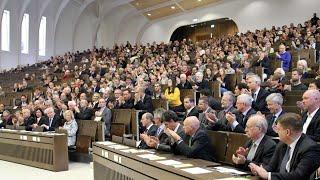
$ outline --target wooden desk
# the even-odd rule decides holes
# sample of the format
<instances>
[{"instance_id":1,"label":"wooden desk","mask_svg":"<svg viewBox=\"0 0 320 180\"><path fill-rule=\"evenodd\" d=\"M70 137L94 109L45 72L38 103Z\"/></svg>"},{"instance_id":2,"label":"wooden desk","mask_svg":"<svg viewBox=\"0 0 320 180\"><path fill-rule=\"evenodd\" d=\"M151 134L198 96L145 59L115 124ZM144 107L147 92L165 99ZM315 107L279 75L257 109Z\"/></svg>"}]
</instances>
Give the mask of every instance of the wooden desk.
<instances>
[{"instance_id":1,"label":"wooden desk","mask_svg":"<svg viewBox=\"0 0 320 180\"><path fill-rule=\"evenodd\" d=\"M49 170L54 171L63 171L68 170L68 162L69 164L68 156L67 137L65 134L49 133L35 132L31 132L16 130L0 129L0 159L17 163Z\"/></svg>"},{"instance_id":2,"label":"wooden desk","mask_svg":"<svg viewBox=\"0 0 320 180\"><path fill-rule=\"evenodd\" d=\"M205 174L193 174L185 172L178 168L171 166L164 165L157 162L142 158L137 156L138 154L127 153L111 148L106 145L103 145L99 143L93 143L93 156L94 176L94 180L103 180L112 179L116 180L129 179L141 179L145 180L154 179L163 179L168 180L172 179L176 180L189 179L205 180L210 179L226 178L233 177L232 175L226 174L221 173L209 167L215 166L219 166L221 164L197 159L190 159L185 157L179 156L175 156L171 154L157 153L154 154L162 157L166 157L166 160L170 159L179 161L183 163L189 163L195 165L192 167L199 167L213 171Z\"/></svg>"}]
</instances>

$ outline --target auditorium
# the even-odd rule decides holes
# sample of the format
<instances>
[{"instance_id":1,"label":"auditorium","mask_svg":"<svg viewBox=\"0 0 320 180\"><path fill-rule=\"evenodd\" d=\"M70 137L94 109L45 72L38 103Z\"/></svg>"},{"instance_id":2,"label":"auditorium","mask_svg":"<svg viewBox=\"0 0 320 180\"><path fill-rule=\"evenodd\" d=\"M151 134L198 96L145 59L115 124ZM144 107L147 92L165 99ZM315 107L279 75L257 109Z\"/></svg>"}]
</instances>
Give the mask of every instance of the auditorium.
<instances>
[{"instance_id":1,"label":"auditorium","mask_svg":"<svg viewBox=\"0 0 320 180\"><path fill-rule=\"evenodd\" d=\"M74 0L0 0L0 180L7 180L165 180L235 180L239 179L290 180L320 180L320 0Z\"/></svg>"}]
</instances>

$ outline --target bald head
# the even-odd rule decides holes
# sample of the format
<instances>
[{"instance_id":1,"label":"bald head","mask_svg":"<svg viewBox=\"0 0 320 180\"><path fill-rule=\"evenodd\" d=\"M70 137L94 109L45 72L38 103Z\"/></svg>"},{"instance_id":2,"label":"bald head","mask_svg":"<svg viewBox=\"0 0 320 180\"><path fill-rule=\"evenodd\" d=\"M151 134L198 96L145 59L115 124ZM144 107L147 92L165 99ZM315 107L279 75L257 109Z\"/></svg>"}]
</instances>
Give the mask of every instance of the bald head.
<instances>
[{"instance_id":1,"label":"bald head","mask_svg":"<svg viewBox=\"0 0 320 180\"><path fill-rule=\"evenodd\" d=\"M303 95L302 99L304 109L308 111L310 113L311 113L318 108L320 103L319 104L320 92L317 90L307 90Z\"/></svg>"},{"instance_id":2,"label":"bald head","mask_svg":"<svg viewBox=\"0 0 320 180\"><path fill-rule=\"evenodd\" d=\"M193 135L200 127L200 122L196 116L189 116L191 117L187 117L184 121L184 126L183 128L185 132L185 134L189 135Z\"/></svg>"}]
</instances>

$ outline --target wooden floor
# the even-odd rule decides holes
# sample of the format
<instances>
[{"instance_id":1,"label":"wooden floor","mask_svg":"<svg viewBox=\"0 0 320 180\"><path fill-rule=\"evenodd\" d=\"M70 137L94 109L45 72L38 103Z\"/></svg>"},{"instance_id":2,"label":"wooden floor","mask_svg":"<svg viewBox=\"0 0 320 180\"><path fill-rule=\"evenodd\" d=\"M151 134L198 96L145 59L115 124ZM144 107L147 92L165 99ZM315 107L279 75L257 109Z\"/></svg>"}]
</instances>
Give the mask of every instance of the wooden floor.
<instances>
[{"instance_id":1,"label":"wooden floor","mask_svg":"<svg viewBox=\"0 0 320 180\"><path fill-rule=\"evenodd\" d=\"M92 165L83 163L69 163L69 169L68 171L56 172L40 169L18 164L0 160L0 169L1 179L4 180L19 180L23 179L42 180L93 180L93 172Z\"/></svg>"}]
</instances>

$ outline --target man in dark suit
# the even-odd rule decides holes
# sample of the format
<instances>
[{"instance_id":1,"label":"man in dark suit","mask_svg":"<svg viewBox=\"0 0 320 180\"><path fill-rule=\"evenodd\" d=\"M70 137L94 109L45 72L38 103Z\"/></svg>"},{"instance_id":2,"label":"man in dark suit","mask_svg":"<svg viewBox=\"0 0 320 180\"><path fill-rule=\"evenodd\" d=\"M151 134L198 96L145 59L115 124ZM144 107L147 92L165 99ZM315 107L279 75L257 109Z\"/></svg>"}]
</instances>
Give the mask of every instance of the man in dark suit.
<instances>
[{"instance_id":1,"label":"man in dark suit","mask_svg":"<svg viewBox=\"0 0 320 180\"><path fill-rule=\"evenodd\" d=\"M234 156L233 154L232 160L237 166L246 170L249 170L248 164L252 162L258 165L262 164L267 165L269 162L272 156L276 146L276 144L270 137L266 136L268 125L266 120L263 115L256 114L251 116L248 121L245 129L246 133L250 140L245 143L244 147L239 147Z\"/></svg>"},{"instance_id":2,"label":"man in dark suit","mask_svg":"<svg viewBox=\"0 0 320 180\"><path fill-rule=\"evenodd\" d=\"M47 116L49 123L48 125L44 124L40 125L45 128L43 129L46 131L56 131L54 130L60 126L62 126L62 123L59 115L57 113L56 115L53 107L50 107L45 110L45 113Z\"/></svg>"},{"instance_id":3,"label":"man in dark suit","mask_svg":"<svg viewBox=\"0 0 320 180\"><path fill-rule=\"evenodd\" d=\"M303 95L302 99L303 107L306 112L302 114L303 128L303 132L315 141L320 141L320 109L319 111L320 103L320 92L317 90L307 90Z\"/></svg>"},{"instance_id":4,"label":"man in dark suit","mask_svg":"<svg viewBox=\"0 0 320 180\"><path fill-rule=\"evenodd\" d=\"M180 77L180 83L176 86L180 89L192 89L192 87L191 83L187 80L187 76L185 74L181 74Z\"/></svg>"},{"instance_id":5,"label":"man in dark suit","mask_svg":"<svg viewBox=\"0 0 320 180\"><path fill-rule=\"evenodd\" d=\"M93 80L92 83L92 92L95 93L99 93L100 89L100 88L96 80Z\"/></svg>"},{"instance_id":6,"label":"man in dark suit","mask_svg":"<svg viewBox=\"0 0 320 180\"><path fill-rule=\"evenodd\" d=\"M215 111L209 106L208 102L208 98L206 97L200 97L198 105L198 109L203 112L199 114L199 120L201 124L201 127L205 129L207 128L210 122L209 119L208 121L205 115L207 113L215 113Z\"/></svg>"},{"instance_id":7,"label":"man in dark suit","mask_svg":"<svg viewBox=\"0 0 320 180\"><path fill-rule=\"evenodd\" d=\"M205 115L207 120L210 121L207 128L208 130L219 131L231 131L231 127L228 123L228 121L226 118L226 114L229 112L233 113L237 112L237 109L233 107L233 106L235 102L236 101L235 96L232 92L225 92L222 97L221 100L221 105L223 109L216 114L214 113L206 113Z\"/></svg>"},{"instance_id":8,"label":"man in dark suit","mask_svg":"<svg viewBox=\"0 0 320 180\"><path fill-rule=\"evenodd\" d=\"M178 154L186 156L189 158L195 158L202 159L210 161L215 161L214 151L214 147L212 145L208 135L207 135L206 131L200 128L200 123L197 117L193 116L189 116L191 117L187 117L184 121L184 127L183 127L185 134L190 136L189 140L186 140L179 136L175 131L168 129L167 130L169 135L173 138L175 143L170 147L174 150L175 154Z\"/></svg>"},{"instance_id":9,"label":"man in dark suit","mask_svg":"<svg viewBox=\"0 0 320 180\"><path fill-rule=\"evenodd\" d=\"M28 105L28 100L26 95L21 95L20 99L16 99L15 103L15 107L16 106L20 108L24 107Z\"/></svg>"},{"instance_id":10,"label":"man in dark suit","mask_svg":"<svg viewBox=\"0 0 320 180\"><path fill-rule=\"evenodd\" d=\"M84 99L80 101L80 108L77 107L77 106L74 108L75 112L75 119L80 120L91 120L91 119L93 115L93 111L92 109L88 107L88 103L87 100Z\"/></svg>"},{"instance_id":11,"label":"man in dark suit","mask_svg":"<svg viewBox=\"0 0 320 180\"><path fill-rule=\"evenodd\" d=\"M154 112L153 111L152 97L146 94L145 93L145 88L143 87L137 87L137 90L135 94L134 108L137 110L145 110L150 113Z\"/></svg>"},{"instance_id":12,"label":"man in dark suit","mask_svg":"<svg viewBox=\"0 0 320 180\"><path fill-rule=\"evenodd\" d=\"M172 151L171 146L174 142L175 141L164 132L166 131L165 129L167 128L173 131L179 135L182 139L186 139L187 138L183 130L183 126L180 123L178 117L174 111L168 110L169 111L165 111L162 115L162 120L164 121L165 127L164 131L161 135L160 137L151 137L149 143L148 141L148 146L151 147L155 148L155 149L163 151L170 152Z\"/></svg>"},{"instance_id":13,"label":"man in dark suit","mask_svg":"<svg viewBox=\"0 0 320 180\"><path fill-rule=\"evenodd\" d=\"M261 83L261 78L257 75L251 75L247 77L247 84L252 93L253 102L252 103L252 108L257 111L264 112L268 112L266 100L266 98L269 94L269 92L261 87L260 85Z\"/></svg>"},{"instance_id":14,"label":"man in dark suit","mask_svg":"<svg viewBox=\"0 0 320 180\"><path fill-rule=\"evenodd\" d=\"M251 107L252 103L252 97L247 94L242 94L237 97L237 100L236 105L238 112L236 113L232 113L230 112L226 114L226 119L228 120L228 124L231 126L231 130L234 132L242 133L246 132L244 131L248 119L251 115L256 113L256 111Z\"/></svg>"},{"instance_id":15,"label":"man in dark suit","mask_svg":"<svg viewBox=\"0 0 320 180\"><path fill-rule=\"evenodd\" d=\"M138 147L139 148L144 149L148 148L148 146L146 142L149 136L155 136L157 131L157 126L153 124L153 115L151 113L147 112L148 113L144 113L142 116L141 122L142 124L145 128L145 130L143 134L140 134L141 141Z\"/></svg>"},{"instance_id":16,"label":"man in dark suit","mask_svg":"<svg viewBox=\"0 0 320 180\"><path fill-rule=\"evenodd\" d=\"M257 165L253 163L250 163L249 166L253 174L259 176L264 179L294 180L307 179L314 179L313 174L320 165L320 146L306 135L302 133L303 126L301 118L298 114L292 113L287 113L278 118L277 124L277 130L281 142L278 143L275 151L268 165L262 167Z\"/></svg>"},{"instance_id":17,"label":"man in dark suit","mask_svg":"<svg viewBox=\"0 0 320 180\"><path fill-rule=\"evenodd\" d=\"M195 105L195 101L193 97L188 96L184 98L184 108L186 109L185 114L183 120L187 118L188 117L192 116L196 116L198 119L199 115L199 111L197 107Z\"/></svg>"},{"instance_id":18,"label":"man in dark suit","mask_svg":"<svg viewBox=\"0 0 320 180\"><path fill-rule=\"evenodd\" d=\"M22 114L24 119L24 123L23 126L25 126L27 131L32 131L32 126L35 122L36 124L36 121L34 117L32 115L31 117L31 112L30 110L25 108L25 109L22 110Z\"/></svg>"},{"instance_id":19,"label":"man in dark suit","mask_svg":"<svg viewBox=\"0 0 320 180\"><path fill-rule=\"evenodd\" d=\"M134 99L131 97L131 93L129 89L124 89L122 92L122 97L118 98L121 100L119 101L120 107L118 108L123 109L132 109L134 106Z\"/></svg>"},{"instance_id":20,"label":"man in dark suit","mask_svg":"<svg viewBox=\"0 0 320 180\"><path fill-rule=\"evenodd\" d=\"M194 90L199 91L203 90L204 89L208 89L211 93L211 89L209 85L209 82L203 78L203 73L201 72L197 72L195 75L196 78L196 82L194 86L193 87Z\"/></svg>"},{"instance_id":21,"label":"man in dark suit","mask_svg":"<svg viewBox=\"0 0 320 180\"><path fill-rule=\"evenodd\" d=\"M267 135L269 136L278 137L278 135L274 130L275 125L278 118L285 113L282 108L283 100L283 98L281 94L279 93L273 93L266 97L267 106L271 114L266 115L266 119L268 123L268 128Z\"/></svg>"},{"instance_id":22,"label":"man in dark suit","mask_svg":"<svg viewBox=\"0 0 320 180\"><path fill-rule=\"evenodd\" d=\"M106 106L106 102L104 98L100 98L99 100L99 104L98 105L100 109L99 110L95 112L95 117L101 117L101 121L104 122L105 126L105 135L106 137L110 137L111 133L110 135L111 123L112 113L110 109Z\"/></svg>"}]
</instances>

